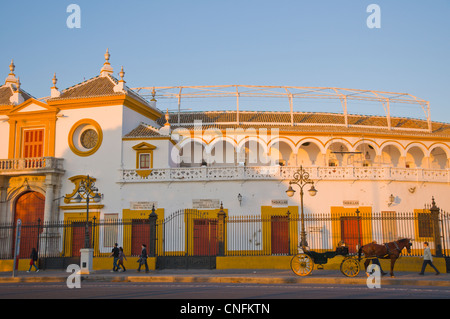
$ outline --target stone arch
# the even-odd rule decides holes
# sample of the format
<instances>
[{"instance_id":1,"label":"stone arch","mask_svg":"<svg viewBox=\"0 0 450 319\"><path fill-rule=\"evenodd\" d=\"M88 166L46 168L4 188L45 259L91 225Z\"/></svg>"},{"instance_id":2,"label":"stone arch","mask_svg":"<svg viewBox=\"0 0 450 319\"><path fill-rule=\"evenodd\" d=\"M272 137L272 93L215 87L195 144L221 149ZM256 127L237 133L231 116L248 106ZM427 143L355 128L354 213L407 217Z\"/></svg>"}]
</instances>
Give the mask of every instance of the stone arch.
<instances>
[{"instance_id":1,"label":"stone arch","mask_svg":"<svg viewBox=\"0 0 450 319\"><path fill-rule=\"evenodd\" d=\"M379 164L382 166L397 167L399 167L404 164L401 159L405 157L403 148L399 147L399 144L392 142L393 143L389 143L383 144L380 148L380 160Z\"/></svg>"},{"instance_id":2,"label":"stone arch","mask_svg":"<svg viewBox=\"0 0 450 319\"><path fill-rule=\"evenodd\" d=\"M450 159L450 147L448 145L441 143L435 143L431 145L428 150L428 155L427 153L428 157L434 149L437 148L441 148L445 153L448 159L449 157Z\"/></svg>"},{"instance_id":3,"label":"stone arch","mask_svg":"<svg viewBox=\"0 0 450 319\"><path fill-rule=\"evenodd\" d=\"M234 140L230 138L225 137L216 139L211 143L207 145L206 152L208 157L207 162L212 165L217 166L233 166L237 165L238 161L238 154L236 150L237 145Z\"/></svg>"},{"instance_id":4,"label":"stone arch","mask_svg":"<svg viewBox=\"0 0 450 319\"><path fill-rule=\"evenodd\" d=\"M204 140L197 138L186 138L178 144L179 163L181 167L198 167L204 165L206 162L207 157L206 148L207 145Z\"/></svg>"},{"instance_id":5,"label":"stone arch","mask_svg":"<svg viewBox=\"0 0 450 319\"><path fill-rule=\"evenodd\" d=\"M434 145L434 147L430 147L429 152L429 168L432 169L446 169L448 166L448 153L443 145Z\"/></svg>"},{"instance_id":6,"label":"stone arch","mask_svg":"<svg viewBox=\"0 0 450 319\"><path fill-rule=\"evenodd\" d=\"M269 150L269 154L272 163L277 164L281 166L295 166L295 161L296 163L295 156L296 156L294 143L290 139L284 138L276 138L271 141L268 146Z\"/></svg>"},{"instance_id":7,"label":"stone arch","mask_svg":"<svg viewBox=\"0 0 450 319\"><path fill-rule=\"evenodd\" d=\"M247 137L243 139L238 143L238 155L241 159L245 158L244 163L249 166L262 166L270 164L270 159L268 155L268 148L266 143L261 139L257 137Z\"/></svg>"},{"instance_id":8,"label":"stone arch","mask_svg":"<svg viewBox=\"0 0 450 319\"><path fill-rule=\"evenodd\" d=\"M312 138L305 138L297 143L296 147L297 151L296 161L298 166L321 166L324 164L326 151L324 146L319 140Z\"/></svg>"},{"instance_id":9,"label":"stone arch","mask_svg":"<svg viewBox=\"0 0 450 319\"><path fill-rule=\"evenodd\" d=\"M353 146L353 152L362 152L359 154L355 154L353 158L353 164L360 166L371 166L375 163L378 158L380 154L380 149L378 145L374 141L365 139L358 140Z\"/></svg>"},{"instance_id":10,"label":"stone arch","mask_svg":"<svg viewBox=\"0 0 450 319\"><path fill-rule=\"evenodd\" d=\"M417 143L413 143L415 144L411 144L406 148L406 152L405 165L408 168L422 168L426 167L425 159L427 158L426 153L427 155L427 151L426 147L425 150L422 144Z\"/></svg>"},{"instance_id":11,"label":"stone arch","mask_svg":"<svg viewBox=\"0 0 450 319\"><path fill-rule=\"evenodd\" d=\"M383 149L388 146L390 146L395 147L398 151L403 157L407 155L406 154L405 147L401 144L399 142L392 140L391 140L383 142L380 146L380 153L382 153Z\"/></svg>"},{"instance_id":12,"label":"stone arch","mask_svg":"<svg viewBox=\"0 0 450 319\"><path fill-rule=\"evenodd\" d=\"M39 192L30 189L21 193L15 198L14 205L14 225L17 225L18 218L22 220L22 225L37 225L38 221L42 224L44 220L45 200L45 196ZM26 258L30 255L32 248L37 248L37 240L38 236L37 227L30 227L26 232L22 231L20 246L19 257ZM13 237L15 238L15 227ZM42 227L39 231L42 232Z\"/></svg>"},{"instance_id":13,"label":"stone arch","mask_svg":"<svg viewBox=\"0 0 450 319\"><path fill-rule=\"evenodd\" d=\"M348 141L344 139L339 138L335 138L327 142L325 146L326 148L326 166L344 166L353 165L353 155L348 153L338 153L341 152L351 152L353 149L352 145Z\"/></svg>"}]
</instances>

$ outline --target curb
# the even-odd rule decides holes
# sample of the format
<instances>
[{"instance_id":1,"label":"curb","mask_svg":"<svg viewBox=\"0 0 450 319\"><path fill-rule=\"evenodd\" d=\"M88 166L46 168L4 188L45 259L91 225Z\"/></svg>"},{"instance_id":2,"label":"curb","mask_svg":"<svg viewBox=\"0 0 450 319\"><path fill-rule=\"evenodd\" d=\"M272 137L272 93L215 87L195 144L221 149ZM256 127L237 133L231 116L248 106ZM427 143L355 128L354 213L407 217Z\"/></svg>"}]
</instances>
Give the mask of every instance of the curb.
<instances>
[{"instance_id":1,"label":"curb","mask_svg":"<svg viewBox=\"0 0 450 319\"><path fill-rule=\"evenodd\" d=\"M96 275L81 275L81 281L90 282L129 282L136 283L140 282L145 283L222 283L245 284L318 284L361 285L367 285L367 278L345 278L303 277L260 277L238 276L220 276L216 277L206 276L118 276ZM439 280L423 280L409 279L383 278L380 285L396 285L450 287L450 282ZM61 276L55 276L51 277L48 276L44 277L4 277L0 278L0 283L59 283L67 281L67 277Z\"/></svg>"}]
</instances>

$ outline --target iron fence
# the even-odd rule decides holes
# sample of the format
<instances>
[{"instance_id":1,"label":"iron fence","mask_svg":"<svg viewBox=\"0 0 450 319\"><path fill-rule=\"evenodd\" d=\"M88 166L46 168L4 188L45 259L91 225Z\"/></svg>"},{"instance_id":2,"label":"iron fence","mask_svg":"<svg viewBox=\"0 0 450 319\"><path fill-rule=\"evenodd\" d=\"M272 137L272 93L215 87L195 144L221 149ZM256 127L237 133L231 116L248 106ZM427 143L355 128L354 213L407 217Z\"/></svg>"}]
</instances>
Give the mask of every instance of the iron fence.
<instances>
[{"instance_id":1,"label":"iron fence","mask_svg":"<svg viewBox=\"0 0 450 319\"><path fill-rule=\"evenodd\" d=\"M95 257L108 257L115 243L124 248L125 256L139 256L142 244L146 244L150 256L250 256L293 255L299 251L300 234L304 228L309 249L319 251L334 250L339 242L344 242L349 248L350 252L355 253L360 246L375 241L381 244L403 237L411 238L413 242L410 256L422 256L424 242L428 241L434 255L448 256L450 247L449 237L450 215L442 211L434 212L428 208L405 213L393 212L354 212L318 213L305 213L304 218L287 210L284 214L265 216L257 215L229 216L192 210L180 210L160 220L155 215L139 219L108 219L98 220L94 218L88 223L89 241ZM80 255L80 248L84 248L86 220L75 220L47 223L38 222L22 225L19 258L28 258L33 248L37 248L40 258L76 257ZM13 259L15 224L2 224L0 228L0 259Z\"/></svg>"},{"instance_id":2,"label":"iron fence","mask_svg":"<svg viewBox=\"0 0 450 319\"><path fill-rule=\"evenodd\" d=\"M263 217L257 215L230 217L226 219L227 237L225 254L229 256L284 255L294 255L302 248L298 246L301 238L302 223L306 233L307 247L311 250L321 252L329 250L335 250L338 244L345 243L349 248L350 253L356 253L359 247L375 241L379 244L395 241L400 238L410 238L413 242L410 256L421 256L423 252L423 243L428 242L434 254L440 256L449 256L449 238L450 214L441 211L438 217L434 216L427 210L417 210L413 212L383 212L357 213L355 208L355 212L329 213L306 213L303 219L288 212L280 215ZM402 253L406 254L406 250Z\"/></svg>"}]
</instances>

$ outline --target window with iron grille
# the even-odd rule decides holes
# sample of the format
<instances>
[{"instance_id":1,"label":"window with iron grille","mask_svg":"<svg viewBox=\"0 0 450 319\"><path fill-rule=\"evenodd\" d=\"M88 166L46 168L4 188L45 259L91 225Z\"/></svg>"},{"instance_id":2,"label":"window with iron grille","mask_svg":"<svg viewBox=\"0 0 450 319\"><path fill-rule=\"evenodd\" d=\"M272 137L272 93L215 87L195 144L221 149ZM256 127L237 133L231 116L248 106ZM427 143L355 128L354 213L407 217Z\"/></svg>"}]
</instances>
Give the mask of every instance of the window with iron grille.
<instances>
[{"instance_id":1,"label":"window with iron grille","mask_svg":"<svg viewBox=\"0 0 450 319\"><path fill-rule=\"evenodd\" d=\"M430 213L419 213L417 214L418 222L418 229L419 237L432 237L433 235L433 226Z\"/></svg>"}]
</instances>

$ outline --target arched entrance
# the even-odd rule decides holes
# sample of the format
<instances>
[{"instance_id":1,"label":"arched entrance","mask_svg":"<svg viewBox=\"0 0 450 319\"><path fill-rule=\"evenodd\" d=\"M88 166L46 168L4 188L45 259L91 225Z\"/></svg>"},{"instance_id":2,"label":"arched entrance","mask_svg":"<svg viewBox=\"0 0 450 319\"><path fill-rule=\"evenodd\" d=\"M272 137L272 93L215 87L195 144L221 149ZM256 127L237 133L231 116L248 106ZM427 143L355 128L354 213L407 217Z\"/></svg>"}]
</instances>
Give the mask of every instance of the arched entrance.
<instances>
[{"instance_id":1,"label":"arched entrance","mask_svg":"<svg viewBox=\"0 0 450 319\"><path fill-rule=\"evenodd\" d=\"M14 214L14 240L15 238L15 229L18 219L21 219L22 223L22 227L21 236L19 258L28 258L30 255L33 247L38 249L38 236L42 231L42 225L44 217L45 196L37 192L31 191L23 194L16 200ZM38 219L40 219L40 227L38 227Z\"/></svg>"}]
</instances>

